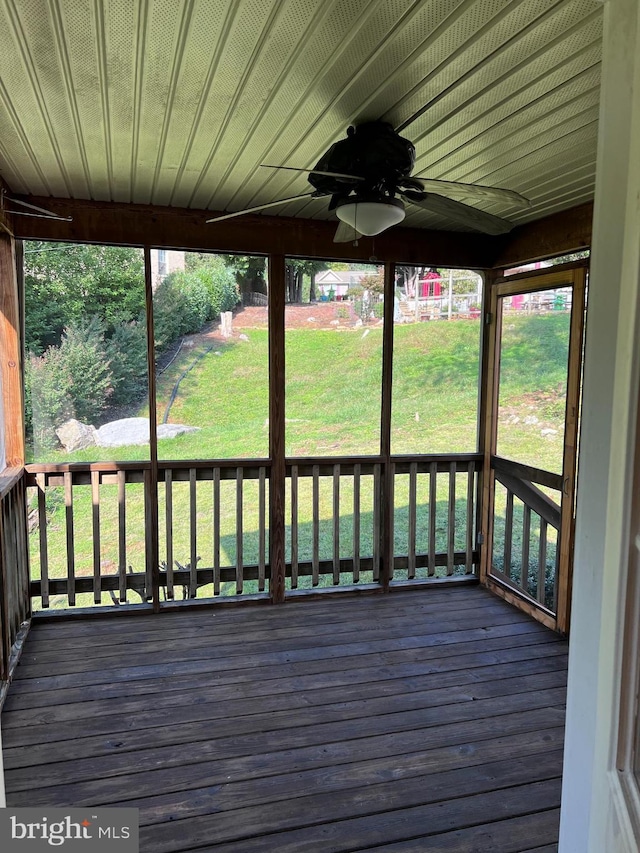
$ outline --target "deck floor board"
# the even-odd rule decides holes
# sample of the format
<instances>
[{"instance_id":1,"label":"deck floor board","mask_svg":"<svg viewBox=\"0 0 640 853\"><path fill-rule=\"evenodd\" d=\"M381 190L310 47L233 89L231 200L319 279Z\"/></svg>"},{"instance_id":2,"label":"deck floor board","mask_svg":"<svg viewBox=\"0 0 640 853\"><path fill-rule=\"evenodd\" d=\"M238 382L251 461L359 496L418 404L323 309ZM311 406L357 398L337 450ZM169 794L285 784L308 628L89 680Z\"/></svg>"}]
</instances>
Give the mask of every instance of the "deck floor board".
<instances>
[{"instance_id":1,"label":"deck floor board","mask_svg":"<svg viewBox=\"0 0 640 853\"><path fill-rule=\"evenodd\" d=\"M567 659L567 642L480 588L437 588L388 595L287 602L284 607L197 610L93 620L34 622L1 717L8 806L128 806L140 809L141 851L152 853L293 851L300 853L339 851L441 851L445 853L547 853L557 848Z\"/></svg>"}]
</instances>

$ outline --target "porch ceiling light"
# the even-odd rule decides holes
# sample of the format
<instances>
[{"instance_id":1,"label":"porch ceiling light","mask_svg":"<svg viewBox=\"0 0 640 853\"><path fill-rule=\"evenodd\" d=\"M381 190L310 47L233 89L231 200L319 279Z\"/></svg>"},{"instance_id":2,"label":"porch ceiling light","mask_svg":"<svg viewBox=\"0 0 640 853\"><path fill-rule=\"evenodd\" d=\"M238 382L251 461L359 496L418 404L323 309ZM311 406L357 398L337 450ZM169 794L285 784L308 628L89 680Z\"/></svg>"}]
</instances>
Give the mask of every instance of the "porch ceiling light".
<instances>
[{"instance_id":1,"label":"porch ceiling light","mask_svg":"<svg viewBox=\"0 0 640 853\"><path fill-rule=\"evenodd\" d=\"M336 209L336 213L339 219L355 229L359 233L368 236L374 236L397 224L403 220L405 216L404 206L401 201L391 198L386 198L382 200L368 200L355 197L338 205Z\"/></svg>"}]
</instances>

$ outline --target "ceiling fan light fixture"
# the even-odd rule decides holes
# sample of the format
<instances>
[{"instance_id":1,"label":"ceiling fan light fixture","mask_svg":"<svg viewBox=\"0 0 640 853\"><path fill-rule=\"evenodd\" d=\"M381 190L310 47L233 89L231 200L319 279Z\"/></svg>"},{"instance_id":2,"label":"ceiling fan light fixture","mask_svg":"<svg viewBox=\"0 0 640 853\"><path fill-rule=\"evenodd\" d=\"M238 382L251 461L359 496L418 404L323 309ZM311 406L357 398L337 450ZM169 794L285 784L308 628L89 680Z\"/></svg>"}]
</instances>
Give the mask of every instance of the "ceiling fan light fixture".
<instances>
[{"instance_id":1,"label":"ceiling fan light fixture","mask_svg":"<svg viewBox=\"0 0 640 853\"><path fill-rule=\"evenodd\" d=\"M352 227L358 232L366 236L374 236L399 223L405 218L405 211L402 202L392 198L376 201L353 198L340 204L336 208L336 214L340 220Z\"/></svg>"}]
</instances>

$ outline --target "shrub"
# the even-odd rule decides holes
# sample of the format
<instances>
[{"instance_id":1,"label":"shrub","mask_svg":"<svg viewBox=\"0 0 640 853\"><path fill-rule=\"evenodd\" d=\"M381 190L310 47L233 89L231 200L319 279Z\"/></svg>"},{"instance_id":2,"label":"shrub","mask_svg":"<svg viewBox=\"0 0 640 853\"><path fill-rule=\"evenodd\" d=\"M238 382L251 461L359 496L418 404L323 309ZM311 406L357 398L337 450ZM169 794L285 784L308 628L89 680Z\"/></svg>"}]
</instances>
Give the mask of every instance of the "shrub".
<instances>
[{"instance_id":1,"label":"shrub","mask_svg":"<svg viewBox=\"0 0 640 853\"><path fill-rule=\"evenodd\" d=\"M64 331L60 351L61 362L70 383L67 388L67 392L72 401L74 414L77 419L86 423L90 423L98 418L107 407L113 391L113 378L106 350L102 325L98 317L94 316L88 323L68 327Z\"/></svg>"},{"instance_id":2,"label":"shrub","mask_svg":"<svg viewBox=\"0 0 640 853\"><path fill-rule=\"evenodd\" d=\"M222 312L232 310L240 301L238 285L233 271L226 266L221 258L217 256L212 256L206 265L193 270L190 274L196 276L206 288L209 296L209 311L207 319L217 319Z\"/></svg>"},{"instance_id":3,"label":"shrub","mask_svg":"<svg viewBox=\"0 0 640 853\"><path fill-rule=\"evenodd\" d=\"M28 391L27 422L30 427L35 447L45 449L56 446L55 429L67 419L74 417L85 423L92 423L98 420L107 407L113 391L113 378L106 350L102 326L99 318L95 317L88 322L65 328L60 347L50 346L41 357L30 355L26 366L26 375Z\"/></svg>"},{"instance_id":4,"label":"shrub","mask_svg":"<svg viewBox=\"0 0 640 853\"><path fill-rule=\"evenodd\" d=\"M114 332L108 343L107 351L113 378L113 394L111 400L112 405L124 405L134 402L145 392L147 384L147 354L146 323L143 314L138 319L130 322L123 321L115 326Z\"/></svg>"},{"instance_id":5,"label":"shrub","mask_svg":"<svg viewBox=\"0 0 640 853\"><path fill-rule=\"evenodd\" d=\"M200 330L210 315L210 301L208 289L197 274L180 271L176 271L167 276L156 289L153 302L154 312L154 331L156 346L161 351L166 349L173 341L182 336Z\"/></svg>"},{"instance_id":6,"label":"shrub","mask_svg":"<svg viewBox=\"0 0 640 853\"><path fill-rule=\"evenodd\" d=\"M56 427L73 415L72 402L66 391L72 381L61 356L60 347L51 347L40 357L31 354L25 364L25 417L27 434L31 435L34 449L37 455L43 450L51 449L57 445Z\"/></svg>"}]
</instances>

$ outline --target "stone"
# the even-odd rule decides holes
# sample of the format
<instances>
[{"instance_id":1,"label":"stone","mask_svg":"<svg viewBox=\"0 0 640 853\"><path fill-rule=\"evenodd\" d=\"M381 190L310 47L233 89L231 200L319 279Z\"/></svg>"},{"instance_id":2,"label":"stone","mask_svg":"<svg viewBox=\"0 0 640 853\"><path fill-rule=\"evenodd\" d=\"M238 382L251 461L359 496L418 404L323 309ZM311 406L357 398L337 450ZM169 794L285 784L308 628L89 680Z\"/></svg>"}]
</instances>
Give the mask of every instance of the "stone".
<instances>
[{"instance_id":1,"label":"stone","mask_svg":"<svg viewBox=\"0 0 640 853\"><path fill-rule=\"evenodd\" d=\"M246 334L242 333L239 336L238 334L238 339L244 341L249 341L249 337Z\"/></svg>"},{"instance_id":2,"label":"stone","mask_svg":"<svg viewBox=\"0 0 640 853\"><path fill-rule=\"evenodd\" d=\"M126 418L110 422L100 427L96 433L96 445L103 447L116 447L130 445L143 445L149 442L149 419L141 418ZM183 434L199 431L200 428L176 424L159 424L157 430L158 439L173 438Z\"/></svg>"},{"instance_id":3,"label":"stone","mask_svg":"<svg viewBox=\"0 0 640 853\"><path fill-rule=\"evenodd\" d=\"M91 425L85 424L75 419L70 419L56 429L56 434L60 442L66 451L70 453L75 451L84 449L97 444L97 431L95 427Z\"/></svg>"},{"instance_id":4,"label":"stone","mask_svg":"<svg viewBox=\"0 0 640 853\"><path fill-rule=\"evenodd\" d=\"M539 423L539 419L535 416L528 416L524 418L524 424L529 425L535 425Z\"/></svg>"},{"instance_id":5,"label":"stone","mask_svg":"<svg viewBox=\"0 0 640 853\"><path fill-rule=\"evenodd\" d=\"M149 418L137 417L139 418L126 418L106 423L97 430L97 445L103 447L117 447L127 445L142 445L149 442Z\"/></svg>"},{"instance_id":6,"label":"stone","mask_svg":"<svg viewBox=\"0 0 640 853\"><path fill-rule=\"evenodd\" d=\"M198 432L202 428L176 424L162 424L157 426L157 433L158 439L174 438L180 435Z\"/></svg>"}]
</instances>

